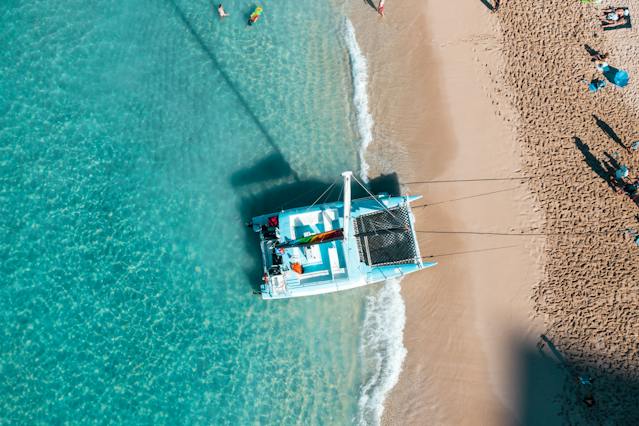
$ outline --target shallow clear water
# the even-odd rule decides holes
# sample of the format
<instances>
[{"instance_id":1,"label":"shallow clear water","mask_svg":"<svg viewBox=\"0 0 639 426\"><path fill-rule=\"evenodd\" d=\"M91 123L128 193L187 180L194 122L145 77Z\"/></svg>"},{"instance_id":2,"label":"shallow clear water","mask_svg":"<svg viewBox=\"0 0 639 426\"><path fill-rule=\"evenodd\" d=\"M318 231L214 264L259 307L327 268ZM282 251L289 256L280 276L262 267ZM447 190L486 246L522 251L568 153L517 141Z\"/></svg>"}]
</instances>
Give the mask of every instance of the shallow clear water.
<instances>
[{"instance_id":1,"label":"shallow clear water","mask_svg":"<svg viewBox=\"0 0 639 426\"><path fill-rule=\"evenodd\" d=\"M0 423L67 422L250 424L347 424L357 418L357 398L368 373L359 353L366 298L380 289L363 289L338 295L265 303L251 293L260 276L256 242L242 223L252 214L278 208L287 201L313 199L320 184L333 181L343 169L357 169L358 136L353 124L350 66L342 35L342 22L327 3L309 1L265 2L264 18L250 29L245 23L251 4L237 1L224 2L230 17L220 21L207 1L65 2L8 0L0 12L0 216Z\"/></svg>"}]
</instances>

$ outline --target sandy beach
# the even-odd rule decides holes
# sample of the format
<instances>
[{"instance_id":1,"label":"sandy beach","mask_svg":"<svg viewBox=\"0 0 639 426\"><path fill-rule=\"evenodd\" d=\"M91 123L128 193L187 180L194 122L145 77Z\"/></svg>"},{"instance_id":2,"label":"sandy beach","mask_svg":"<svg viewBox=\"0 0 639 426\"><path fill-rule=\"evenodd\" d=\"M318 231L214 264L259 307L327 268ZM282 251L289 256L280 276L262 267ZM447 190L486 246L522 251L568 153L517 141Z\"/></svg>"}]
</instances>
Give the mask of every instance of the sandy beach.
<instances>
[{"instance_id":1,"label":"sandy beach","mask_svg":"<svg viewBox=\"0 0 639 426\"><path fill-rule=\"evenodd\" d=\"M639 274L631 268L639 255L630 228L637 229L637 205L610 180L610 167L627 165L634 177L639 163L629 144L639 139L637 127L637 86L631 78L639 73L639 41L635 30L602 31L598 18L600 6L554 1L539 4L510 0L493 13L480 1L455 6L455 25L441 18L441 6L432 1L411 1L398 7L387 1L385 18L380 18L368 4L354 6L353 20L369 63L371 107L375 122L374 139L368 152L372 175L397 171L405 191L424 195L424 206L415 210L422 254L438 261L438 266L401 283L407 314L404 342L408 352L399 382L388 397L383 417L384 424L579 424L611 418L614 424L630 424L637 414L637 374L639 359L637 301ZM610 85L596 93L589 93L586 82L597 74L586 47L609 54L608 62L629 72L632 82L623 89ZM583 395L593 395L598 404L586 408ZM592 384L578 385L577 377L592 377Z\"/></svg>"}]
</instances>

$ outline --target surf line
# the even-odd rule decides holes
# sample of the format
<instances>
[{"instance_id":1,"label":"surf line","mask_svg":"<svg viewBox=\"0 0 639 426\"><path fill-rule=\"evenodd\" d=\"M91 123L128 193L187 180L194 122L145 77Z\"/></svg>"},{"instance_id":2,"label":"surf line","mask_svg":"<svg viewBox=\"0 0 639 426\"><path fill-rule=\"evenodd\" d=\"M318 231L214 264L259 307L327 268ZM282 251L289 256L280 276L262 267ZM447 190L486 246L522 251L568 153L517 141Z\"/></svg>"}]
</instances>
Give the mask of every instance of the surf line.
<instances>
[{"instance_id":1,"label":"surf line","mask_svg":"<svg viewBox=\"0 0 639 426\"><path fill-rule=\"evenodd\" d=\"M343 34L350 61L353 90L353 96L352 100L355 111L357 129L360 137L359 157L360 165L360 176L363 181L367 183L369 181L368 176L369 166L365 158L366 151L373 138L372 134L372 130L374 122L369 110L368 85L368 69L366 57L363 54L357 40L355 30L351 22L348 18L344 18L344 27Z\"/></svg>"},{"instance_id":2,"label":"surf line","mask_svg":"<svg viewBox=\"0 0 639 426\"><path fill-rule=\"evenodd\" d=\"M358 413L354 423L358 425L380 425L385 399L398 381L407 352L403 344L403 335L406 318L404 301L401 295L399 281L387 281L377 294L367 297L365 309L365 317L361 332L360 355L367 371L367 375L361 387L358 403ZM348 18L344 18L343 34L350 61L353 90L352 98L356 121L356 127L360 137L359 155L360 169L360 176L363 182L368 183L369 166L365 157L367 149L373 138L372 132L374 121L369 111L368 84L368 70L367 61L358 44L354 27Z\"/></svg>"},{"instance_id":3,"label":"surf line","mask_svg":"<svg viewBox=\"0 0 639 426\"><path fill-rule=\"evenodd\" d=\"M376 294L367 297L365 309L365 316L361 334L360 355L367 373L360 390L357 417L354 422L357 426L380 426L386 398L391 391L398 382L407 351L403 344L403 337L406 318L404 301L400 293L400 285L399 280L388 280Z\"/></svg>"}]
</instances>

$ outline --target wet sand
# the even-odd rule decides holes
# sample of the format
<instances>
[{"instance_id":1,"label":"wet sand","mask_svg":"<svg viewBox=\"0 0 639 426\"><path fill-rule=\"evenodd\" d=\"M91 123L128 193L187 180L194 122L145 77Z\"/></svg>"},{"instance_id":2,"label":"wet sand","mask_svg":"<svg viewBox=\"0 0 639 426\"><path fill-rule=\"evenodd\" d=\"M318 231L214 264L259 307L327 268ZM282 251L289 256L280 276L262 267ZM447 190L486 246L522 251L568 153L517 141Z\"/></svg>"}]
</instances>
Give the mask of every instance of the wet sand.
<instances>
[{"instance_id":1,"label":"wet sand","mask_svg":"<svg viewBox=\"0 0 639 426\"><path fill-rule=\"evenodd\" d=\"M376 123L369 156L372 173L398 171L406 192L423 194L425 207L415 209L422 253L440 262L438 266L406 279L401 284L408 314L404 339L408 353L399 382L387 400L383 419L386 424L507 424L530 420L529 412L543 412L549 419L579 421L603 416L625 420L629 409L611 415L620 404L632 404L639 353L637 302L639 291L639 273L633 270L639 251L624 229L635 226L639 208L627 197L611 191L596 163L608 154L637 171L638 155L622 147L639 138L637 124L637 86L633 82L623 90L610 87L591 95L582 81L596 74L583 44L611 53L608 61L638 76L639 46L636 31L603 32L598 26L596 6L551 1L540 4L511 0L493 14L479 1L456 6L455 24L441 20L441 6L432 0L403 2L396 10L389 1L382 19L365 3L352 15L363 50L369 59L371 109ZM558 370L546 376L562 378L546 391L551 394L541 402L530 396L532 365ZM585 372L598 378L593 392L604 404L584 410L575 376ZM563 357L563 366L544 345L539 351L535 345L543 332ZM623 376L625 386L610 385Z\"/></svg>"}]
</instances>

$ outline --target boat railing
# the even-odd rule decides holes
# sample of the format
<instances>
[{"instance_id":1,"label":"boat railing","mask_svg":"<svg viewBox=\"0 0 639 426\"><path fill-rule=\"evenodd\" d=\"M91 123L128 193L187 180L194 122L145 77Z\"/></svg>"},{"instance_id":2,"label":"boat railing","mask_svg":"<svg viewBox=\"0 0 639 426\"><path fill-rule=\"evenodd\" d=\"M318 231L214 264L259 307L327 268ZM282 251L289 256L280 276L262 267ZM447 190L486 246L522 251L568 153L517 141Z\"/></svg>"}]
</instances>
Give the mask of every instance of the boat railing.
<instances>
[{"instance_id":1,"label":"boat railing","mask_svg":"<svg viewBox=\"0 0 639 426\"><path fill-rule=\"evenodd\" d=\"M384 272L383 269L379 268L374 268L377 269L384 278L386 281L388 278Z\"/></svg>"}]
</instances>

